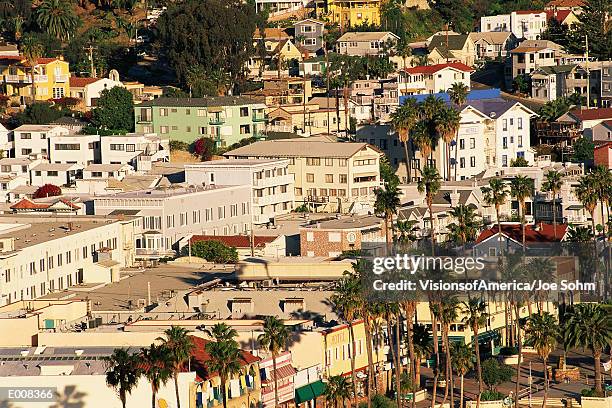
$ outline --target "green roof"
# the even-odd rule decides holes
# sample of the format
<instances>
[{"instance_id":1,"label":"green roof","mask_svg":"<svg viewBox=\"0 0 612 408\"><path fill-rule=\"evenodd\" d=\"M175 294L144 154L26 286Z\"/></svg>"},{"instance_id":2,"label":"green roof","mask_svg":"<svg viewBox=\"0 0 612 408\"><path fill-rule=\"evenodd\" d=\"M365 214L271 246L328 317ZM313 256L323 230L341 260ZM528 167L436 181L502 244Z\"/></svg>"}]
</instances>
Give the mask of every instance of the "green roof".
<instances>
[{"instance_id":1,"label":"green roof","mask_svg":"<svg viewBox=\"0 0 612 408\"><path fill-rule=\"evenodd\" d=\"M469 37L463 34L457 35L448 35L448 48L447 45L447 35L435 35L432 39L428 47L430 51L436 48L440 49L457 50L461 50L464 46Z\"/></svg>"},{"instance_id":2,"label":"green roof","mask_svg":"<svg viewBox=\"0 0 612 408\"><path fill-rule=\"evenodd\" d=\"M535 70L535 73L540 72L542 72L547 75L567 73L571 72L576 66L577 68L577 64L565 64L567 65L548 66L544 66L540 67Z\"/></svg>"},{"instance_id":3,"label":"green roof","mask_svg":"<svg viewBox=\"0 0 612 408\"><path fill-rule=\"evenodd\" d=\"M298 404L311 400L315 399L323 394L325 390L325 384L320 380L302 387L297 388L295 391L295 403Z\"/></svg>"}]
</instances>

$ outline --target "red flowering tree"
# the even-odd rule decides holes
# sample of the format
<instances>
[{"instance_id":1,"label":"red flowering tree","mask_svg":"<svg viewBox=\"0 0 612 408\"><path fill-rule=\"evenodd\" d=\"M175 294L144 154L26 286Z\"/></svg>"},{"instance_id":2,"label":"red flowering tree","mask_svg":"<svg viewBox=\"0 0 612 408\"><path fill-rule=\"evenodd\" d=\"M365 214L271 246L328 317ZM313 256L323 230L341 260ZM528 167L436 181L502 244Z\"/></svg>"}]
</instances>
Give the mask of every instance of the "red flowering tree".
<instances>
[{"instance_id":1,"label":"red flowering tree","mask_svg":"<svg viewBox=\"0 0 612 408\"><path fill-rule=\"evenodd\" d=\"M32 198L42 198L56 196L60 196L62 193L61 188L55 185L51 184L45 184L37 189L34 194Z\"/></svg>"}]
</instances>

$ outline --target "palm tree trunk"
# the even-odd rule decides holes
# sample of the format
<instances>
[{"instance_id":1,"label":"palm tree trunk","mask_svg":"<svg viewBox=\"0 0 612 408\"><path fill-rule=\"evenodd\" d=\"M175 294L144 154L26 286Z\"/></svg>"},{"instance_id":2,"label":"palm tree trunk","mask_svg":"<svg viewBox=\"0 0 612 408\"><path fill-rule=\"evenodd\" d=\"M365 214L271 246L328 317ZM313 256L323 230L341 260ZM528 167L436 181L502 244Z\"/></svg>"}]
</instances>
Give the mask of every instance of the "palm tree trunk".
<instances>
[{"instance_id":1,"label":"palm tree trunk","mask_svg":"<svg viewBox=\"0 0 612 408\"><path fill-rule=\"evenodd\" d=\"M431 407L434 408L436 404L437 396L437 388L439 376L440 361L439 354L439 346L437 324L437 318L435 313L430 309L432 325L432 330L433 346L435 357L436 357L435 362L432 396L432 402Z\"/></svg>"},{"instance_id":2,"label":"palm tree trunk","mask_svg":"<svg viewBox=\"0 0 612 408\"><path fill-rule=\"evenodd\" d=\"M407 172L407 183L410 183L411 181L411 173L410 158L408 146L408 138L404 143L404 151L406 160Z\"/></svg>"},{"instance_id":3,"label":"palm tree trunk","mask_svg":"<svg viewBox=\"0 0 612 408\"><path fill-rule=\"evenodd\" d=\"M448 333L449 329L447 324L445 338L446 336L446 346L447 370L448 374L447 377L447 389L449 389L450 394L450 398L451 408L455 408L454 395L454 382L452 366L452 359L450 351L450 343Z\"/></svg>"},{"instance_id":4,"label":"palm tree trunk","mask_svg":"<svg viewBox=\"0 0 612 408\"><path fill-rule=\"evenodd\" d=\"M522 353L522 343L519 320L520 320L520 307L518 302L515 302L515 309L517 325L517 336L518 356L517 369L515 389L515 407L518 407L518 398L520 385L521 375Z\"/></svg>"},{"instance_id":5,"label":"palm tree trunk","mask_svg":"<svg viewBox=\"0 0 612 408\"><path fill-rule=\"evenodd\" d=\"M223 408L227 408L226 386L226 379L223 375L221 378L221 388L222 398Z\"/></svg>"},{"instance_id":6,"label":"palm tree trunk","mask_svg":"<svg viewBox=\"0 0 612 408\"><path fill-rule=\"evenodd\" d=\"M407 325L406 335L408 343L409 363L411 379L413 386L413 392L411 402L412 408L416 407L415 394L414 394L420 387L420 376L417 376L417 371L420 362L417 362L416 359L413 338L412 338L414 319L414 315L413 311L415 306L414 302L405 302L404 307L406 318L406 327Z\"/></svg>"},{"instance_id":7,"label":"palm tree trunk","mask_svg":"<svg viewBox=\"0 0 612 408\"><path fill-rule=\"evenodd\" d=\"M367 388L368 408L372 407L371 406L371 402L372 394L371 394L373 383L372 378L375 379L373 362L372 347L372 341L370 327L369 316L366 312L364 319L364 324L366 341L367 345L366 347L368 362L368 384Z\"/></svg>"},{"instance_id":8,"label":"palm tree trunk","mask_svg":"<svg viewBox=\"0 0 612 408\"><path fill-rule=\"evenodd\" d=\"M430 228L431 247L432 251L432 256L435 256L435 235L433 222L432 203L432 199L428 198L427 200L429 212Z\"/></svg>"},{"instance_id":9,"label":"palm tree trunk","mask_svg":"<svg viewBox=\"0 0 612 408\"><path fill-rule=\"evenodd\" d=\"M553 209L553 218L554 236L556 242L557 236L557 229L556 210L556 192L553 188L552 194L553 193L552 207Z\"/></svg>"},{"instance_id":10,"label":"palm tree trunk","mask_svg":"<svg viewBox=\"0 0 612 408\"><path fill-rule=\"evenodd\" d=\"M498 229L498 235L499 233L498 240L498 248L499 254L498 252L498 257L501 257L502 255L501 236L502 232L501 228L500 211L499 206L496 205L496 217Z\"/></svg>"},{"instance_id":11,"label":"palm tree trunk","mask_svg":"<svg viewBox=\"0 0 612 408\"><path fill-rule=\"evenodd\" d=\"M464 392L464 376L465 375L461 374L460 379L460 401L459 408L463 408Z\"/></svg>"},{"instance_id":12,"label":"palm tree trunk","mask_svg":"<svg viewBox=\"0 0 612 408\"><path fill-rule=\"evenodd\" d=\"M387 215L386 214L384 219L385 229L385 239L387 250L388 251L390 251L390 245L389 226L389 220Z\"/></svg>"},{"instance_id":13,"label":"palm tree trunk","mask_svg":"<svg viewBox=\"0 0 612 408\"><path fill-rule=\"evenodd\" d=\"M275 402L275 407L278 407L278 401L279 403L278 394L278 375L276 361L277 356L276 353L272 353L273 364L274 376L274 382Z\"/></svg>"},{"instance_id":14,"label":"palm tree trunk","mask_svg":"<svg viewBox=\"0 0 612 408\"><path fill-rule=\"evenodd\" d=\"M450 157L450 144L448 143L446 143L446 171L447 169L446 180L450 181L451 177L450 172L451 174Z\"/></svg>"},{"instance_id":15,"label":"palm tree trunk","mask_svg":"<svg viewBox=\"0 0 612 408\"><path fill-rule=\"evenodd\" d=\"M156 392L153 388L152 393L152 401L151 399L152 404L152 408L156 408Z\"/></svg>"},{"instance_id":16,"label":"palm tree trunk","mask_svg":"<svg viewBox=\"0 0 612 408\"><path fill-rule=\"evenodd\" d=\"M387 323L387 335L393 363L394 367L395 375L395 383L396 401L398 408L401 408L400 395L400 389L399 366L398 362L399 358L399 354L396 354L392 339L391 322L391 318L390 313L387 312L385 316Z\"/></svg>"},{"instance_id":17,"label":"palm tree trunk","mask_svg":"<svg viewBox=\"0 0 612 408\"><path fill-rule=\"evenodd\" d=\"M345 84L345 86L343 92L344 111L345 113L345 133L348 139L349 133L349 108L348 104L349 96L349 91L348 84Z\"/></svg>"},{"instance_id":18,"label":"palm tree trunk","mask_svg":"<svg viewBox=\"0 0 612 408\"><path fill-rule=\"evenodd\" d=\"M526 211L525 201L523 200L522 199L521 206L521 219L522 239L522 244L523 254L525 254L525 249L526 251L525 244L525 237L526 219L525 215Z\"/></svg>"},{"instance_id":19,"label":"palm tree trunk","mask_svg":"<svg viewBox=\"0 0 612 408\"><path fill-rule=\"evenodd\" d=\"M481 362L479 350L478 328L477 324L472 327L474 335L474 346L476 357L478 381L478 391L476 408L480 408L480 404L482 389L482 375Z\"/></svg>"},{"instance_id":20,"label":"palm tree trunk","mask_svg":"<svg viewBox=\"0 0 612 408\"><path fill-rule=\"evenodd\" d=\"M544 395L543 399L542 408L546 408L547 399L548 393L548 375L547 362L547 358L543 356L543 363L544 367L543 371L544 379Z\"/></svg>"},{"instance_id":21,"label":"palm tree trunk","mask_svg":"<svg viewBox=\"0 0 612 408\"><path fill-rule=\"evenodd\" d=\"M122 408L126 408L126 393L121 387L119 390L119 396L122 404Z\"/></svg>"},{"instance_id":22,"label":"palm tree trunk","mask_svg":"<svg viewBox=\"0 0 612 408\"><path fill-rule=\"evenodd\" d=\"M178 382L178 366L174 373L175 395L176 393L177 408L180 408L180 398Z\"/></svg>"},{"instance_id":23,"label":"palm tree trunk","mask_svg":"<svg viewBox=\"0 0 612 408\"><path fill-rule=\"evenodd\" d=\"M357 386L355 368L355 345L354 328L352 322L349 322L349 334L351 345L351 354L350 358L351 368L351 375L353 391L352 405L357 406L356 400L357 396Z\"/></svg>"},{"instance_id":24,"label":"palm tree trunk","mask_svg":"<svg viewBox=\"0 0 612 408\"><path fill-rule=\"evenodd\" d=\"M594 350L593 353L594 360L595 366L595 389L598 394L603 394L602 382L601 365L601 353L603 353L599 350Z\"/></svg>"},{"instance_id":25,"label":"palm tree trunk","mask_svg":"<svg viewBox=\"0 0 612 408\"><path fill-rule=\"evenodd\" d=\"M440 406L444 406L447 400L449 395L450 381L449 369L450 365L450 351L448 345L448 338L447 336L448 328L445 324L442 328L442 337L443 347L445 350L445 377L446 385L443 400ZM454 406L451 402L451 407L455 408Z\"/></svg>"}]
</instances>

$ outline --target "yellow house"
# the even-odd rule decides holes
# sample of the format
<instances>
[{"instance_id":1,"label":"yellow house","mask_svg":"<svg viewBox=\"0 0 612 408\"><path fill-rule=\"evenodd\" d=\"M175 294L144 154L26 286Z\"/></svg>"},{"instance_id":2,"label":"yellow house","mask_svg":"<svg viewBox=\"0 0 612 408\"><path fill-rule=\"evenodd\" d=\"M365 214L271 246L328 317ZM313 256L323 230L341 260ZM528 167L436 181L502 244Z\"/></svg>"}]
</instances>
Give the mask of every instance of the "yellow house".
<instances>
[{"instance_id":1,"label":"yellow house","mask_svg":"<svg viewBox=\"0 0 612 408\"><path fill-rule=\"evenodd\" d=\"M380 25L380 10L381 0L328 0L327 9L325 7L325 1L317 2L317 9L321 11L320 16L326 18L329 22L338 24L342 27L355 26L365 23L371 24Z\"/></svg>"},{"instance_id":2,"label":"yellow house","mask_svg":"<svg viewBox=\"0 0 612 408\"><path fill-rule=\"evenodd\" d=\"M20 102L24 103L29 100L34 96L35 100L42 101L61 98L70 95L70 87L69 80L70 74L69 67L69 63L63 60L63 57L55 58L39 58L36 64L33 68L34 72L34 88L32 85L32 69L25 57L21 56L7 57L0 57L0 70L2 73L2 89L5 94L11 97L18 97Z\"/></svg>"}]
</instances>

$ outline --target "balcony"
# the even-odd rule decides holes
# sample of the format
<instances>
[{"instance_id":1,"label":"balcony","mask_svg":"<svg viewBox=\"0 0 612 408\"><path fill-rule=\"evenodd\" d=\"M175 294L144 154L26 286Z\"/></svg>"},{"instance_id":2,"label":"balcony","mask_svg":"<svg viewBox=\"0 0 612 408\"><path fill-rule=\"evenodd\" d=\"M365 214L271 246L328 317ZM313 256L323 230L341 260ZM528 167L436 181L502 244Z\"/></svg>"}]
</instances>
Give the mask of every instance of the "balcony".
<instances>
[{"instance_id":1,"label":"balcony","mask_svg":"<svg viewBox=\"0 0 612 408\"><path fill-rule=\"evenodd\" d=\"M31 83L31 77L28 75L5 75L4 78L5 83L24 83L28 84Z\"/></svg>"},{"instance_id":2,"label":"balcony","mask_svg":"<svg viewBox=\"0 0 612 408\"><path fill-rule=\"evenodd\" d=\"M34 78L35 82L38 83L44 83L48 82L48 75L35 75Z\"/></svg>"},{"instance_id":3,"label":"balcony","mask_svg":"<svg viewBox=\"0 0 612 408\"><path fill-rule=\"evenodd\" d=\"M259 179L253 179L253 186L255 187L262 188L274 186L285 185L295 182L292 174L288 174L286 175L278 176Z\"/></svg>"},{"instance_id":4,"label":"balcony","mask_svg":"<svg viewBox=\"0 0 612 408\"><path fill-rule=\"evenodd\" d=\"M277 194L264 196L262 197L253 197L253 201L255 205L263 206L266 205L275 204L292 200L294 198L288 193L279 193Z\"/></svg>"},{"instance_id":5,"label":"balcony","mask_svg":"<svg viewBox=\"0 0 612 408\"><path fill-rule=\"evenodd\" d=\"M209 118L209 124L212 125L222 125L224 124L226 120L224 117L218 116L214 116Z\"/></svg>"},{"instance_id":6,"label":"balcony","mask_svg":"<svg viewBox=\"0 0 612 408\"><path fill-rule=\"evenodd\" d=\"M69 75L63 74L58 74L60 75L55 75L55 82L58 83L64 83L68 81L69 79Z\"/></svg>"},{"instance_id":7,"label":"balcony","mask_svg":"<svg viewBox=\"0 0 612 408\"><path fill-rule=\"evenodd\" d=\"M151 117L146 115L137 115L136 117L136 121L139 123L151 123L152 121Z\"/></svg>"},{"instance_id":8,"label":"balcony","mask_svg":"<svg viewBox=\"0 0 612 408\"><path fill-rule=\"evenodd\" d=\"M140 257L157 258L168 256L172 256L176 255L175 251L171 250L162 249L146 248L136 248L136 255Z\"/></svg>"},{"instance_id":9,"label":"balcony","mask_svg":"<svg viewBox=\"0 0 612 408\"><path fill-rule=\"evenodd\" d=\"M252 121L255 122L263 122L267 121L267 115L263 112L254 112L252 116Z\"/></svg>"}]
</instances>

